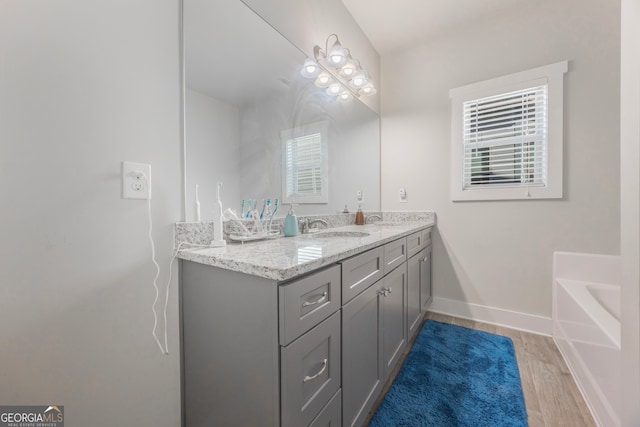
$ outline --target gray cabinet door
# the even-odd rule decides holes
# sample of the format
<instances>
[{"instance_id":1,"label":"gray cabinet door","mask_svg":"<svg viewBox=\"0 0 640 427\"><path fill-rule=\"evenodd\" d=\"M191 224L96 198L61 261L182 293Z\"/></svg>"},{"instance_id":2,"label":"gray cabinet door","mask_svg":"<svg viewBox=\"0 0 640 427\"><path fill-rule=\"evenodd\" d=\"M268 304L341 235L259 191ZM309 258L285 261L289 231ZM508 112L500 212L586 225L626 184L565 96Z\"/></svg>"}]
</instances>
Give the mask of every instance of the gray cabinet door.
<instances>
[{"instance_id":1,"label":"gray cabinet door","mask_svg":"<svg viewBox=\"0 0 640 427\"><path fill-rule=\"evenodd\" d=\"M432 299L432 286L431 277L432 255L432 246L430 245L419 255L420 259L420 298L421 308L423 312L426 311L430 304Z\"/></svg>"},{"instance_id":2,"label":"gray cabinet door","mask_svg":"<svg viewBox=\"0 0 640 427\"><path fill-rule=\"evenodd\" d=\"M407 265L407 326L408 330L407 335L407 339L410 340L416 332L421 323L422 315L423 317L422 306L420 297L421 293L421 272L422 254L418 254L408 260Z\"/></svg>"},{"instance_id":3,"label":"gray cabinet door","mask_svg":"<svg viewBox=\"0 0 640 427\"><path fill-rule=\"evenodd\" d=\"M343 426L362 426L383 385L383 364L380 356L382 351L379 301L382 297L379 284L375 284L367 289L344 306L342 310L343 338Z\"/></svg>"},{"instance_id":4,"label":"gray cabinet door","mask_svg":"<svg viewBox=\"0 0 640 427\"><path fill-rule=\"evenodd\" d=\"M285 427L289 426L293 427L306 426L315 418L339 389L341 378L341 361L340 312L333 315L287 346L281 348L281 425Z\"/></svg>"},{"instance_id":5,"label":"gray cabinet door","mask_svg":"<svg viewBox=\"0 0 640 427\"><path fill-rule=\"evenodd\" d=\"M381 313L383 335L382 340L383 347L384 381L386 381L395 366L399 360L405 347L407 342L406 315L406 306L405 306L407 287L407 268L405 263L384 277L383 282L381 305L382 315Z\"/></svg>"}]
</instances>

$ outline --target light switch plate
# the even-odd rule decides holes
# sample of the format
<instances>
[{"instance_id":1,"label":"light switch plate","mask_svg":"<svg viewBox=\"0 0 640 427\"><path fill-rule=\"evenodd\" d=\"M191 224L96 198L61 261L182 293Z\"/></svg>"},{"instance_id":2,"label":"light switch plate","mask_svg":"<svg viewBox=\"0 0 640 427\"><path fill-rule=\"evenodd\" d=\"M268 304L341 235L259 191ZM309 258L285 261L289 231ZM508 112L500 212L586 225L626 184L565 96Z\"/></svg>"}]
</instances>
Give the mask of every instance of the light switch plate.
<instances>
[{"instance_id":1,"label":"light switch plate","mask_svg":"<svg viewBox=\"0 0 640 427\"><path fill-rule=\"evenodd\" d=\"M151 166L147 164L126 161L122 161L122 198L129 199L151 199Z\"/></svg>"}]
</instances>

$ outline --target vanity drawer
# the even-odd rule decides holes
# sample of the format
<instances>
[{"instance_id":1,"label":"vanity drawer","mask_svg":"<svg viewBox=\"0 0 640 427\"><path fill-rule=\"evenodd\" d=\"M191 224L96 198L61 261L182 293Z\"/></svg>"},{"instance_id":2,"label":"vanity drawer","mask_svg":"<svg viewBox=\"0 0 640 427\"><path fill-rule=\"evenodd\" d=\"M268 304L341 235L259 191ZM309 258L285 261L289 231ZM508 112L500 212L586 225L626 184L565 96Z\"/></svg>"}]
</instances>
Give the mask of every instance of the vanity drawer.
<instances>
[{"instance_id":1,"label":"vanity drawer","mask_svg":"<svg viewBox=\"0 0 640 427\"><path fill-rule=\"evenodd\" d=\"M408 256L409 258L418 253L427 246L425 241L426 235L425 230L422 230L407 236L407 242ZM429 230L428 236L430 240L430 228Z\"/></svg>"},{"instance_id":2,"label":"vanity drawer","mask_svg":"<svg viewBox=\"0 0 640 427\"><path fill-rule=\"evenodd\" d=\"M348 259L342 261L342 304L344 305L354 297L374 283L383 276L384 264L384 247L378 247Z\"/></svg>"},{"instance_id":3,"label":"vanity drawer","mask_svg":"<svg viewBox=\"0 0 640 427\"><path fill-rule=\"evenodd\" d=\"M294 427L307 426L314 420L340 388L341 374L341 335L340 312L333 315L287 346L281 348L281 425Z\"/></svg>"},{"instance_id":4,"label":"vanity drawer","mask_svg":"<svg viewBox=\"0 0 640 427\"><path fill-rule=\"evenodd\" d=\"M402 238L389 243L384 245L384 273L385 275L391 271L398 266L405 262L407 258L407 238Z\"/></svg>"},{"instance_id":5,"label":"vanity drawer","mask_svg":"<svg viewBox=\"0 0 640 427\"><path fill-rule=\"evenodd\" d=\"M280 345L286 345L325 319L340 308L341 301L340 274L340 265L335 265L305 277L279 286L279 301Z\"/></svg>"}]
</instances>

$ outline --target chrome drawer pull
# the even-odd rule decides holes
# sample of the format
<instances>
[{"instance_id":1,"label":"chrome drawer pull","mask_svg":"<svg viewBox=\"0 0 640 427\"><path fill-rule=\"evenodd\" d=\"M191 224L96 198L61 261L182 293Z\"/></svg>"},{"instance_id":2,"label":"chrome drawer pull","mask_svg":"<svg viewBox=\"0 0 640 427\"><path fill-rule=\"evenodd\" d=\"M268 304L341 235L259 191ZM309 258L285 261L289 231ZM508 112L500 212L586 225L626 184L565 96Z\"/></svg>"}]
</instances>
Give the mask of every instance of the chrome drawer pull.
<instances>
[{"instance_id":1,"label":"chrome drawer pull","mask_svg":"<svg viewBox=\"0 0 640 427\"><path fill-rule=\"evenodd\" d=\"M315 375L309 376L305 376L303 380L303 383L305 383L318 377L325 371L328 364L328 359L325 358L323 361L323 365L319 372L318 371Z\"/></svg>"},{"instance_id":2,"label":"chrome drawer pull","mask_svg":"<svg viewBox=\"0 0 640 427\"><path fill-rule=\"evenodd\" d=\"M301 305L304 307L305 307L318 304L326 300L327 296L328 296L328 292L325 291L319 299L315 301L309 302L310 301L306 301Z\"/></svg>"}]
</instances>

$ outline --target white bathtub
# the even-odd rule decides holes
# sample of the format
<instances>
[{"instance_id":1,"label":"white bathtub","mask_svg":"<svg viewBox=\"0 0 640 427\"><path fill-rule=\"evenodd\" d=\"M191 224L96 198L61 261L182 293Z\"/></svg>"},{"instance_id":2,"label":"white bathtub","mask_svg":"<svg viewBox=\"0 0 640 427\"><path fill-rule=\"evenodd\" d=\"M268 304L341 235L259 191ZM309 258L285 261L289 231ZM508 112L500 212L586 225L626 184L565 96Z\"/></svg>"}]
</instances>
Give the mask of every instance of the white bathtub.
<instances>
[{"instance_id":1,"label":"white bathtub","mask_svg":"<svg viewBox=\"0 0 640 427\"><path fill-rule=\"evenodd\" d=\"M553 302L553 337L561 352L597 423L602 426L619 426L621 405L620 386L621 382L620 321L620 287L621 279L620 258L616 256L556 252L554 257Z\"/></svg>"}]
</instances>

